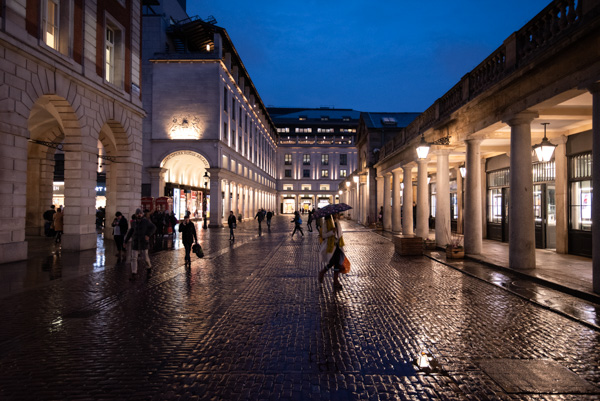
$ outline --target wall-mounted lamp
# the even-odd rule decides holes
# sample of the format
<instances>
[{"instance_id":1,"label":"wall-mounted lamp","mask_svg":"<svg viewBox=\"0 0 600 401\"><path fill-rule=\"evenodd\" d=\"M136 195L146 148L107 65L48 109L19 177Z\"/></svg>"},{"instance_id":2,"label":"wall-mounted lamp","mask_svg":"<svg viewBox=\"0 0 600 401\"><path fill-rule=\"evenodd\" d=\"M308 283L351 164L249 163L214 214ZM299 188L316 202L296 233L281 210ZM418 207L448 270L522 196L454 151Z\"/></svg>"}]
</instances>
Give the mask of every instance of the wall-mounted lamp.
<instances>
[{"instance_id":1,"label":"wall-mounted lamp","mask_svg":"<svg viewBox=\"0 0 600 401\"><path fill-rule=\"evenodd\" d=\"M404 184L402 181L400 184L401 190L405 189L404 188Z\"/></svg>"},{"instance_id":2,"label":"wall-mounted lamp","mask_svg":"<svg viewBox=\"0 0 600 401\"><path fill-rule=\"evenodd\" d=\"M462 178L464 178L466 175L466 167L463 165L459 167L459 170Z\"/></svg>"},{"instance_id":3,"label":"wall-mounted lamp","mask_svg":"<svg viewBox=\"0 0 600 401\"><path fill-rule=\"evenodd\" d=\"M359 176L355 175L357 176L353 176L353 180L357 185L359 182Z\"/></svg>"},{"instance_id":4,"label":"wall-mounted lamp","mask_svg":"<svg viewBox=\"0 0 600 401\"><path fill-rule=\"evenodd\" d=\"M208 186L208 184L210 176L206 170L203 177L204 183L204 188L207 188Z\"/></svg>"},{"instance_id":5,"label":"wall-mounted lamp","mask_svg":"<svg viewBox=\"0 0 600 401\"><path fill-rule=\"evenodd\" d=\"M343 194L343 191L341 190L338 191L340 196L341 195Z\"/></svg>"},{"instance_id":6,"label":"wall-mounted lamp","mask_svg":"<svg viewBox=\"0 0 600 401\"><path fill-rule=\"evenodd\" d=\"M534 150L539 161L547 162L551 160L554 150L556 146L549 141L546 136L546 127L550 123L541 123L544 127L544 138L540 144L534 146Z\"/></svg>"},{"instance_id":7,"label":"wall-mounted lamp","mask_svg":"<svg viewBox=\"0 0 600 401\"><path fill-rule=\"evenodd\" d=\"M425 142L424 135L422 134L420 143L419 144L416 149L418 159L426 159L429 151L430 147L429 143Z\"/></svg>"},{"instance_id":8,"label":"wall-mounted lamp","mask_svg":"<svg viewBox=\"0 0 600 401\"><path fill-rule=\"evenodd\" d=\"M350 181L346 181L345 183L347 188L350 187L351 184Z\"/></svg>"}]
</instances>

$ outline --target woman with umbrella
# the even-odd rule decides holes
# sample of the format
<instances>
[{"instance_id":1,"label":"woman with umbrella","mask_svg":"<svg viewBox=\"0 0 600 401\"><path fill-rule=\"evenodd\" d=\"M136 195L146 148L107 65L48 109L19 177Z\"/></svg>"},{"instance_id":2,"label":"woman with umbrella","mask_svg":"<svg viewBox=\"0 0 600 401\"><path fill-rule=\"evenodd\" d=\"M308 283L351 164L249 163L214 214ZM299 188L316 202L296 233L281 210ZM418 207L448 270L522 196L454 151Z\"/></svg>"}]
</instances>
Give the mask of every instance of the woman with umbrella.
<instances>
[{"instance_id":1,"label":"woman with umbrella","mask_svg":"<svg viewBox=\"0 0 600 401\"><path fill-rule=\"evenodd\" d=\"M338 221L339 213L334 213L327 216L320 232L321 250L320 254L322 263L327 263L325 267L319 272L319 282L323 282L326 273L332 266L334 269L333 285L335 289L341 289L342 287L339 281L339 273L340 275L339 265L340 257L344 251L344 241L341 226ZM326 208L319 210L321 211Z\"/></svg>"}]
</instances>

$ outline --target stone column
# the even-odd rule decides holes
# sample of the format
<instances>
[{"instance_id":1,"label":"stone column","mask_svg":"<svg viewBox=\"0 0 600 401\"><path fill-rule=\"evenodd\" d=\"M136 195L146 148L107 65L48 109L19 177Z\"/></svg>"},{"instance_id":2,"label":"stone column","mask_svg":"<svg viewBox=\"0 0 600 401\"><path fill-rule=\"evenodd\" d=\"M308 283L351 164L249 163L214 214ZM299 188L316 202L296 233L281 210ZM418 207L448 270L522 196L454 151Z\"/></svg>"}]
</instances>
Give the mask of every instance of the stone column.
<instances>
[{"instance_id":1,"label":"stone column","mask_svg":"<svg viewBox=\"0 0 600 401\"><path fill-rule=\"evenodd\" d=\"M392 221L391 219L392 232L396 233L400 233L402 230L401 188L401 179L402 169L397 169L392 172Z\"/></svg>"},{"instance_id":2,"label":"stone column","mask_svg":"<svg viewBox=\"0 0 600 401\"><path fill-rule=\"evenodd\" d=\"M243 218L247 218L248 210L248 203L247 205L248 197L248 188L249 187L245 186L244 187L242 190L242 211L241 211Z\"/></svg>"},{"instance_id":3,"label":"stone column","mask_svg":"<svg viewBox=\"0 0 600 401\"><path fill-rule=\"evenodd\" d=\"M378 219L379 208L377 206L377 192L378 192L376 176L376 170L372 167L368 169L367 182L365 194L366 198L366 204L368 208L368 213L367 213L370 217L369 223L377 223Z\"/></svg>"},{"instance_id":4,"label":"stone column","mask_svg":"<svg viewBox=\"0 0 600 401\"><path fill-rule=\"evenodd\" d=\"M362 206L360 200L360 178L359 176L359 181L355 183L355 207L357 214L357 220L356 218L357 223L363 223L363 216L361 212L361 208Z\"/></svg>"},{"instance_id":5,"label":"stone column","mask_svg":"<svg viewBox=\"0 0 600 401\"><path fill-rule=\"evenodd\" d=\"M44 222L42 218L43 213L50 208L52 202L53 186L54 160L47 157L53 156L53 152L45 152L40 158L30 156L27 160L27 170L26 189L27 193L26 206L26 220L25 227L27 235L40 236L44 235ZM35 146L42 147L42 145L36 145ZM52 153L52 155L47 154Z\"/></svg>"},{"instance_id":6,"label":"stone column","mask_svg":"<svg viewBox=\"0 0 600 401\"><path fill-rule=\"evenodd\" d=\"M510 188L509 211L509 267L515 269L534 269L536 265L534 216L533 205L533 182L531 146L531 123L538 115L532 112L523 112L509 117L504 120L511 128L510 151Z\"/></svg>"},{"instance_id":7,"label":"stone column","mask_svg":"<svg viewBox=\"0 0 600 401\"><path fill-rule=\"evenodd\" d=\"M556 251L560 254L568 254L568 171L566 151L567 136L552 139L552 143L559 145L554 150L555 170L555 190L556 212Z\"/></svg>"},{"instance_id":8,"label":"stone column","mask_svg":"<svg viewBox=\"0 0 600 401\"><path fill-rule=\"evenodd\" d=\"M403 166L403 182L404 184L403 189L402 222L402 231L404 235L414 235L413 226L413 198L412 175L413 163Z\"/></svg>"},{"instance_id":9,"label":"stone column","mask_svg":"<svg viewBox=\"0 0 600 401\"><path fill-rule=\"evenodd\" d=\"M430 159L423 159L418 161L417 193L417 217L416 235L424 239L427 239L429 234L429 199L427 177L427 165Z\"/></svg>"},{"instance_id":10,"label":"stone column","mask_svg":"<svg viewBox=\"0 0 600 401\"><path fill-rule=\"evenodd\" d=\"M464 216L465 194L465 189L466 179L461 175L460 171L460 167L456 167L457 187L457 233L464 234Z\"/></svg>"},{"instance_id":11,"label":"stone column","mask_svg":"<svg viewBox=\"0 0 600 401\"><path fill-rule=\"evenodd\" d=\"M592 156L593 160L592 175L592 186L597 192L600 188L600 84L597 83L588 89L593 95L592 127L593 135ZM592 261L593 269L592 273L593 287L593 292L600 293L600 202L600 196L594 196L592 199L592 221L597 223L592 223Z\"/></svg>"},{"instance_id":12,"label":"stone column","mask_svg":"<svg viewBox=\"0 0 600 401\"><path fill-rule=\"evenodd\" d=\"M437 159L436 184L436 206L435 229L436 244L440 247L445 247L450 242L451 236L450 196L449 191L449 150L445 149L436 150Z\"/></svg>"},{"instance_id":13,"label":"stone column","mask_svg":"<svg viewBox=\"0 0 600 401\"><path fill-rule=\"evenodd\" d=\"M231 188L233 184L229 181L225 180L221 180L222 190L224 194L223 203L223 205L225 216L228 216L230 211L232 210L231 206L230 197ZM212 212L212 207L211 209L211 214ZM211 193L212 195L212 190Z\"/></svg>"},{"instance_id":14,"label":"stone column","mask_svg":"<svg viewBox=\"0 0 600 401\"><path fill-rule=\"evenodd\" d=\"M486 201L487 197L487 183L486 160L481 158L480 163L481 190L480 192L481 194L481 205L482 215L481 219L482 233L482 238L487 238L487 213L488 213Z\"/></svg>"},{"instance_id":15,"label":"stone column","mask_svg":"<svg viewBox=\"0 0 600 401\"><path fill-rule=\"evenodd\" d=\"M391 190L391 184L390 180L392 176L392 173L387 173L382 176L383 182L383 229L386 231L392 231L392 206L391 197L392 199Z\"/></svg>"},{"instance_id":16,"label":"stone column","mask_svg":"<svg viewBox=\"0 0 600 401\"><path fill-rule=\"evenodd\" d=\"M225 189L226 200L228 197L228 189L226 184L222 182L219 176L219 169L208 168L210 176L210 211L209 228L215 228L222 227L222 223L223 205L222 206L223 197L222 193Z\"/></svg>"},{"instance_id":17,"label":"stone column","mask_svg":"<svg viewBox=\"0 0 600 401\"><path fill-rule=\"evenodd\" d=\"M232 194L232 203L231 210L233 210L236 217L236 219L239 213L239 206L238 201L239 195L238 197L239 191L239 184L235 183L232 186L231 190ZM227 210L225 214L227 217Z\"/></svg>"},{"instance_id":18,"label":"stone column","mask_svg":"<svg viewBox=\"0 0 600 401\"><path fill-rule=\"evenodd\" d=\"M466 180L465 197L464 220L464 242L465 252L471 254L480 254L482 250L481 197L480 149L481 139L470 139L465 141L466 145Z\"/></svg>"},{"instance_id":19,"label":"stone column","mask_svg":"<svg viewBox=\"0 0 600 401\"><path fill-rule=\"evenodd\" d=\"M151 178L151 196L155 198L164 196L165 179L165 175L168 170L164 168L158 167L152 167L145 170L150 174Z\"/></svg>"}]
</instances>

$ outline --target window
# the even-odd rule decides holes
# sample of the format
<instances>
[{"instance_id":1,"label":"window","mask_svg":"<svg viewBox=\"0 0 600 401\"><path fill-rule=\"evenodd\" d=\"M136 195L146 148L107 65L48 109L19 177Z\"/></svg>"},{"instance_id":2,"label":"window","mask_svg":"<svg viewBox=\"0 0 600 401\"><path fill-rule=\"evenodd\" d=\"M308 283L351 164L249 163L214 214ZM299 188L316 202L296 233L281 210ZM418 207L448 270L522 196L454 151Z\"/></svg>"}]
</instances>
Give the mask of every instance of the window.
<instances>
[{"instance_id":1,"label":"window","mask_svg":"<svg viewBox=\"0 0 600 401\"><path fill-rule=\"evenodd\" d=\"M243 126L242 121L243 120L242 117L242 108L240 105L239 110L239 127L241 128Z\"/></svg>"},{"instance_id":2,"label":"window","mask_svg":"<svg viewBox=\"0 0 600 401\"><path fill-rule=\"evenodd\" d=\"M329 163L329 155L327 154L322 154L321 161L322 165L328 165Z\"/></svg>"},{"instance_id":3,"label":"window","mask_svg":"<svg viewBox=\"0 0 600 401\"><path fill-rule=\"evenodd\" d=\"M224 97L223 110L226 111L228 110L228 91L226 86L224 89Z\"/></svg>"},{"instance_id":4,"label":"window","mask_svg":"<svg viewBox=\"0 0 600 401\"><path fill-rule=\"evenodd\" d=\"M569 174L569 191L570 217L569 219L570 229L575 230L592 231L592 205L593 185L592 178L593 164L592 153L586 153L570 157Z\"/></svg>"},{"instance_id":5,"label":"window","mask_svg":"<svg viewBox=\"0 0 600 401\"><path fill-rule=\"evenodd\" d=\"M312 185L310 184L302 184L301 187L302 191L311 191L312 189Z\"/></svg>"},{"instance_id":6,"label":"window","mask_svg":"<svg viewBox=\"0 0 600 401\"><path fill-rule=\"evenodd\" d=\"M48 0L46 3L46 14L44 34L44 42L50 47L58 51L59 29L59 6L58 1L54 0Z\"/></svg>"},{"instance_id":7,"label":"window","mask_svg":"<svg viewBox=\"0 0 600 401\"><path fill-rule=\"evenodd\" d=\"M340 177L343 178L347 177L347 170L345 169L340 169Z\"/></svg>"},{"instance_id":8,"label":"window","mask_svg":"<svg viewBox=\"0 0 600 401\"><path fill-rule=\"evenodd\" d=\"M298 133L312 133L312 128L295 128L295 132Z\"/></svg>"},{"instance_id":9,"label":"window","mask_svg":"<svg viewBox=\"0 0 600 401\"><path fill-rule=\"evenodd\" d=\"M223 128L223 139L227 144L228 136L228 124L225 122L224 121Z\"/></svg>"},{"instance_id":10,"label":"window","mask_svg":"<svg viewBox=\"0 0 600 401\"><path fill-rule=\"evenodd\" d=\"M284 191L292 191L293 189L293 185L284 185L283 188ZM291 176L291 173L290 174Z\"/></svg>"},{"instance_id":11,"label":"window","mask_svg":"<svg viewBox=\"0 0 600 401\"><path fill-rule=\"evenodd\" d=\"M72 42L73 35L72 32L73 9L72 0L46 0L44 3L43 26L43 42L51 48L67 56L71 56Z\"/></svg>"},{"instance_id":12,"label":"window","mask_svg":"<svg viewBox=\"0 0 600 401\"><path fill-rule=\"evenodd\" d=\"M105 77L106 81L110 82L114 82L115 64L115 35L114 30L107 26L106 33L106 46L105 63L106 61L105 72L106 76Z\"/></svg>"},{"instance_id":13,"label":"window","mask_svg":"<svg viewBox=\"0 0 600 401\"><path fill-rule=\"evenodd\" d=\"M284 164L287 165L292 165L292 154L285 154L284 157Z\"/></svg>"},{"instance_id":14,"label":"window","mask_svg":"<svg viewBox=\"0 0 600 401\"><path fill-rule=\"evenodd\" d=\"M340 154L340 165L347 165L347 154Z\"/></svg>"},{"instance_id":15,"label":"window","mask_svg":"<svg viewBox=\"0 0 600 401\"><path fill-rule=\"evenodd\" d=\"M310 170L308 169L304 169L303 172L303 178L310 178Z\"/></svg>"},{"instance_id":16,"label":"window","mask_svg":"<svg viewBox=\"0 0 600 401\"><path fill-rule=\"evenodd\" d=\"M289 133L290 131L289 127L284 127L286 128L277 128L277 131L280 133Z\"/></svg>"},{"instance_id":17,"label":"window","mask_svg":"<svg viewBox=\"0 0 600 401\"><path fill-rule=\"evenodd\" d=\"M321 121L328 121L329 119L329 117L327 116L321 116Z\"/></svg>"},{"instance_id":18,"label":"window","mask_svg":"<svg viewBox=\"0 0 600 401\"><path fill-rule=\"evenodd\" d=\"M299 120L301 121L305 121L307 120L307 116L299 116Z\"/></svg>"},{"instance_id":19,"label":"window","mask_svg":"<svg viewBox=\"0 0 600 401\"><path fill-rule=\"evenodd\" d=\"M342 118L343 122L344 120L345 122L350 121L351 118L348 116L343 116Z\"/></svg>"},{"instance_id":20,"label":"window","mask_svg":"<svg viewBox=\"0 0 600 401\"><path fill-rule=\"evenodd\" d=\"M287 178L291 178L292 176L292 170L290 169L286 169L284 173L286 173L283 175Z\"/></svg>"},{"instance_id":21,"label":"window","mask_svg":"<svg viewBox=\"0 0 600 401\"><path fill-rule=\"evenodd\" d=\"M303 165L310 165L310 154L304 154L303 157Z\"/></svg>"},{"instance_id":22,"label":"window","mask_svg":"<svg viewBox=\"0 0 600 401\"><path fill-rule=\"evenodd\" d=\"M330 185L328 184L321 184L320 186L320 190L323 191L329 191L330 189Z\"/></svg>"},{"instance_id":23,"label":"window","mask_svg":"<svg viewBox=\"0 0 600 401\"><path fill-rule=\"evenodd\" d=\"M119 87L123 87L125 74L124 71L124 63L125 55L123 41L123 34L124 30L120 28L117 24L107 19L105 33L105 81Z\"/></svg>"},{"instance_id":24,"label":"window","mask_svg":"<svg viewBox=\"0 0 600 401\"><path fill-rule=\"evenodd\" d=\"M328 178L329 176L329 170L325 169L322 169L321 172L321 177L324 178Z\"/></svg>"},{"instance_id":25,"label":"window","mask_svg":"<svg viewBox=\"0 0 600 401\"><path fill-rule=\"evenodd\" d=\"M382 117L381 120L382 124L385 125L396 126L397 124L397 120L393 117Z\"/></svg>"},{"instance_id":26,"label":"window","mask_svg":"<svg viewBox=\"0 0 600 401\"><path fill-rule=\"evenodd\" d=\"M334 129L332 128L317 128L317 132L320 133L334 133Z\"/></svg>"},{"instance_id":27,"label":"window","mask_svg":"<svg viewBox=\"0 0 600 401\"><path fill-rule=\"evenodd\" d=\"M236 119L236 112L235 114L236 106L236 100L234 99L232 99L231 117L233 121L234 120Z\"/></svg>"},{"instance_id":28,"label":"window","mask_svg":"<svg viewBox=\"0 0 600 401\"><path fill-rule=\"evenodd\" d=\"M343 128L339 130L341 131L339 132L344 133L356 133L356 129L344 128Z\"/></svg>"}]
</instances>

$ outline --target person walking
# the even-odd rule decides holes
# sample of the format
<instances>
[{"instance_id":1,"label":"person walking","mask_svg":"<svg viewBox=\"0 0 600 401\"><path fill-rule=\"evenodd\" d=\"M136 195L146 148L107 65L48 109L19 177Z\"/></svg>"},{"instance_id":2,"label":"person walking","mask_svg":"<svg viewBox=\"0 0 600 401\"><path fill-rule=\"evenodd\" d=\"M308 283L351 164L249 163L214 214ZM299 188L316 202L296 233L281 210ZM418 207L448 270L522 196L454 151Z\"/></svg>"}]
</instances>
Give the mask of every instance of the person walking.
<instances>
[{"instance_id":1,"label":"person walking","mask_svg":"<svg viewBox=\"0 0 600 401\"><path fill-rule=\"evenodd\" d=\"M53 223L54 229L56 233L55 242L57 243L61 243L61 240L63 232L63 222L64 216L62 210L62 208L58 208L56 212L53 216Z\"/></svg>"},{"instance_id":2,"label":"person walking","mask_svg":"<svg viewBox=\"0 0 600 401\"><path fill-rule=\"evenodd\" d=\"M43 213L43 218L45 222L44 225L44 233L46 237L49 237L54 236L54 232L51 228L53 224L53 217L56 212L55 209L55 205L51 205L49 209Z\"/></svg>"},{"instance_id":3,"label":"person walking","mask_svg":"<svg viewBox=\"0 0 600 401\"><path fill-rule=\"evenodd\" d=\"M294 229L292 233L292 239L297 230L298 231L301 233L302 237L304 236L303 231L301 226L302 222L300 215L301 214L297 211L295 211L294 219L290 222L292 222L295 224Z\"/></svg>"},{"instance_id":4,"label":"person walking","mask_svg":"<svg viewBox=\"0 0 600 401\"><path fill-rule=\"evenodd\" d=\"M179 231L181 234L182 242L184 246L185 250L185 263L191 265L191 259L190 255L191 249L193 244L197 242L197 236L195 224L190 220L190 215L186 213L185 217L183 222L179 224Z\"/></svg>"},{"instance_id":5,"label":"person walking","mask_svg":"<svg viewBox=\"0 0 600 401\"><path fill-rule=\"evenodd\" d=\"M131 276L130 280L134 280L137 276L137 270L138 256L141 253L146 263L146 268L149 274L151 270L151 262L148 254L149 240L156 230L156 226L148 219L144 215L141 209L137 208L135 214L135 219L133 220L131 225L124 240L125 244L132 238Z\"/></svg>"},{"instance_id":6,"label":"person walking","mask_svg":"<svg viewBox=\"0 0 600 401\"><path fill-rule=\"evenodd\" d=\"M128 224L127 220L120 211L116 211L115 218L112 223L113 231L113 236L117 249L117 255L118 261L124 260L125 258L124 238L128 230Z\"/></svg>"},{"instance_id":7,"label":"person walking","mask_svg":"<svg viewBox=\"0 0 600 401\"><path fill-rule=\"evenodd\" d=\"M339 281L339 260L342 252L344 252L344 243L342 230L338 220L338 213L325 218L323 229L320 233L321 249L320 255L322 263L326 263L326 265L319 273L319 282L322 283L325 275L328 270L333 267L334 268L333 285L335 289L341 289L342 287Z\"/></svg>"},{"instance_id":8,"label":"person walking","mask_svg":"<svg viewBox=\"0 0 600 401\"><path fill-rule=\"evenodd\" d=\"M309 232L311 232L313 231L312 227L312 223L314 216L314 208L313 210L309 210L308 212L307 227Z\"/></svg>"},{"instance_id":9,"label":"person walking","mask_svg":"<svg viewBox=\"0 0 600 401\"><path fill-rule=\"evenodd\" d=\"M230 211L230 214L227 221L230 231L230 236L229 240L232 241L234 241L235 237L234 236L234 230L236 227L236 218L233 211Z\"/></svg>"},{"instance_id":10,"label":"person walking","mask_svg":"<svg viewBox=\"0 0 600 401\"><path fill-rule=\"evenodd\" d=\"M268 229L270 230L271 220L274 214L272 211L268 211L266 214L266 221Z\"/></svg>"},{"instance_id":11,"label":"person walking","mask_svg":"<svg viewBox=\"0 0 600 401\"><path fill-rule=\"evenodd\" d=\"M254 219L258 219L258 229L260 233L262 229L262 221L264 220L265 216L265 212L263 209L259 209Z\"/></svg>"}]
</instances>

